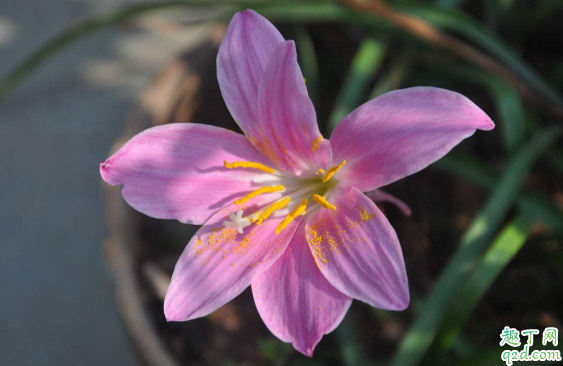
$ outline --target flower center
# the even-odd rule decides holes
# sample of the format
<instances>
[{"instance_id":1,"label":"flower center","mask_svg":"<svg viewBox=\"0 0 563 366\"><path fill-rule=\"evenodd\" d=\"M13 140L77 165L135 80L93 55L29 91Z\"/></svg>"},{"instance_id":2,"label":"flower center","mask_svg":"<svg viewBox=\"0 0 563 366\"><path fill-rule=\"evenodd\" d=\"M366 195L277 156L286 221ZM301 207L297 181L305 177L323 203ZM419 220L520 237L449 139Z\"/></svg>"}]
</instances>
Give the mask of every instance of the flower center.
<instances>
[{"instance_id":1,"label":"flower center","mask_svg":"<svg viewBox=\"0 0 563 366\"><path fill-rule=\"evenodd\" d=\"M252 181L263 186L234 201L238 205L246 203L253 198L263 194L282 193L283 197L252 213L247 216L243 216L243 210L239 210L236 214L232 213L230 217L231 221L226 221L222 224L226 227L235 227L241 234L244 228L253 223L259 226L266 218L285 216L283 221L276 228L277 235L299 216L313 211L319 208L323 208L331 210L337 210L335 206L328 201L326 196L337 183L332 177L345 165L346 161L332 167L326 172L322 169L317 170L317 177L301 178L293 176L256 162L224 162L225 169L249 168L258 170L267 173Z\"/></svg>"}]
</instances>

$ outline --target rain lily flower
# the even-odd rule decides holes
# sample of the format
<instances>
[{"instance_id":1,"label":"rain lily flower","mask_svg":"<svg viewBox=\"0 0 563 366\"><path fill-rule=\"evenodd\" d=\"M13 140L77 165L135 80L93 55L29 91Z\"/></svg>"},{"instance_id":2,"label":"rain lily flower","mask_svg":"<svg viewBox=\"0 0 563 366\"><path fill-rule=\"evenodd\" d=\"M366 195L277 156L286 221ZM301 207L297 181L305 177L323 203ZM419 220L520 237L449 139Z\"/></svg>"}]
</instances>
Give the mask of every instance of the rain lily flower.
<instances>
[{"instance_id":1,"label":"rain lily flower","mask_svg":"<svg viewBox=\"0 0 563 366\"><path fill-rule=\"evenodd\" d=\"M168 321L184 321L205 316L237 296L250 285L259 314L272 333L309 357L322 336L337 328L354 298L381 309L404 310L409 304L408 282L402 253L396 233L376 204L362 192L371 192L372 198L397 203L405 210L398 200L376 189L419 171L442 157L461 141L479 130L491 130L495 125L480 108L458 93L430 87L418 87L390 92L364 104L343 119L327 140L319 132L315 111L298 64L294 42L285 40L273 25L257 13L248 10L235 15L228 28L217 58L218 80L225 103L245 135L214 126L191 123L159 126L147 130L134 137L100 166L102 178L111 185L123 184L123 197L132 207L149 216L203 226L190 241L177 263L164 304L164 311Z\"/></svg>"}]
</instances>

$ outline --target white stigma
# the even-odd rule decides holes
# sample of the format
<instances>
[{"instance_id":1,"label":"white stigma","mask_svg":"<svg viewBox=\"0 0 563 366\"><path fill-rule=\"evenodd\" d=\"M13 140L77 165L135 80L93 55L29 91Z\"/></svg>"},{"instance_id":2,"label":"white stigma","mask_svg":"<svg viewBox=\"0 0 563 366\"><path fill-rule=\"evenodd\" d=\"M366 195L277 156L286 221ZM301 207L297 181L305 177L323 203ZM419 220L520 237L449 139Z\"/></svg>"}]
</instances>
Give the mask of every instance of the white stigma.
<instances>
[{"instance_id":1,"label":"white stigma","mask_svg":"<svg viewBox=\"0 0 563 366\"><path fill-rule=\"evenodd\" d=\"M241 215L243 215L243 210L238 210L236 214L232 212L229 216L231 220L232 221L224 221L222 225L228 228L234 227L237 229L238 233L242 234L243 233L243 229L251 224L249 220Z\"/></svg>"}]
</instances>

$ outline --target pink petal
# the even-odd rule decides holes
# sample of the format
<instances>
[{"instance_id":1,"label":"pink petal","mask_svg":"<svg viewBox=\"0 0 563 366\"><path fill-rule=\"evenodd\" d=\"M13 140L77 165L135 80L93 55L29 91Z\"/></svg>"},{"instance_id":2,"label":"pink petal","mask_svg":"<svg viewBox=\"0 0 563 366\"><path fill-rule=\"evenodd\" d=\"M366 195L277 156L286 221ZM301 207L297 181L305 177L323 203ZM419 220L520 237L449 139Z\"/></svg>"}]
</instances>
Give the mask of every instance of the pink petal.
<instances>
[{"instance_id":1,"label":"pink petal","mask_svg":"<svg viewBox=\"0 0 563 366\"><path fill-rule=\"evenodd\" d=\"M396 197L379 189L364 193L368 197L375 202L388 202L393 204L402 211L404 215L409 216L411 215L411 210L409 206L404 202Z\"/></svg>"},{"instance_id":2,"label":"pink petal","mask_svg":"<svg viewBox=\"0 0 563 366\"><path fill-rule=\"evenodd\" d=\"M329 202L336 206L337 210L333 211L322 208L310 214L305 223L306 236L311 250L325 278L338 290L344 294L367 303L375 307L391 310L404 310L409 304L408 282L402 252L395 232L383 214L372 201L356 189L344 186L339 186L327 196Z\"/></svg>"},{"instance_id":3,"label":"pink petal","mask_svg":"<svg viewBox=\"0 0 563 366\"><path fill-rule=\"evenodd\" d=\"M229 221L229 215L240 209L239 205L231 205L214 215L196 234L190 241L177 263L165 300L164 307L165 316L170 321L183 321L205 316L237 296L268 269L283 253L302 218L297 219L279 234L275 233L276 227L284 218L269 218L259 225L252 225L244 229L244 234L238 234L235 228L226 228L222 226L223 221ZM256 199L256 204L244 210L248 213L252 212L266 203L266 198Z\"/></svg>"},{"instance_id":4,"label":"pink petal","mask_svg":"<svg viewBox=\"0 0 563 366\"><path fill-rule=\"evenodd\" d=\"M335 129L330 139L333 149L333 159L336 163L346 159L347 164L339 173L343 180L362 191L369 191L391 183L406 176L417 172L441 158L462 140L474 134L476 129L487 130L494 128L494 124L483 111L463 95L442 89L427 87L417 87L389 92L366 103L355 110L341 121Z\"/></svg>"},{"instance_id":5,"label":"pink petal","mask_svg":"<svg viewBox=\"0 0 563 366\"><path fill-rule=\"evenodd\" d=\"M155 218L175 219L192 224L201 224L222 207L229 205L246 193L256 189L250 180L264 173L253 169L226 169L222 161L252 161L271 165L271 162L252 146L244 136L219 127L197 124L171 124L151 128L134 137L100 166L101 175L105 181L113 185L124 184L123 196L130 205L139 211Z\"/></svg>"},{"instance_id":6,"label":"pink petal","mask_svg":"<svg viewBox=\"0 0 563 366\"><path fill-rule=\"evenodd\" d=\"M260 132L258 124L258 90L261 79L267 64L276 47L285 40L277 29L266 19L252 10L247 10L236 14L231 21L219 50L217 61L217 71L219 83L224 100L234 119L247 136L260 137Z\"/></svg>"},{"instance_id":7,"label":"pink petal","mask_svg":"<svg viewBox=\"0 0 563 366\"><path fill-rule=\"evenodd\" d=\"M334 330L342 320L352 302L351 298L342 294L329 284L319 270L308 247L305 237L304 225L302 223L297 230L284 254L260 277L252 285L253 294L257 308L263 320L272 333L277 337L286 342L291 342L297 350L307 356L312 357L314 349L324 335Z\"/></svg>"},{"instance_id":8,"label":"pink petal","mask_svg":"<svg viewBox=\"0 0 563 366\"><path fill-rule=\"evenodd\" d=\"M298 64L295 43L291 41L287 41L279 45L270 59L263 76L259 90L259 112L260 134L251 139L259 149L271 158L281 169L292 172L298 175L314 175L319 168L326 169L331 161L331 153L330 142L322 137L317 124L315 109L307 93L304 79Z\"/></svg>"}]
</instances>

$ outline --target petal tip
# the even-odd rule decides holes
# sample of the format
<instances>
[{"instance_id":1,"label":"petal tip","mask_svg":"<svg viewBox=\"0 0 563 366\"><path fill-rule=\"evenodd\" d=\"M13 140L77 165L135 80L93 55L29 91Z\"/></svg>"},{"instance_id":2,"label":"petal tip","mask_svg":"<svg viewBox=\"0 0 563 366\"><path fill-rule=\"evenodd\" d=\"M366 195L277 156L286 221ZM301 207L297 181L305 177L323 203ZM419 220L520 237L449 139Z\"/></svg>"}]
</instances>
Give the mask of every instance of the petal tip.
<instances>
[{"instance_id":1,"label":"petal tip","mask_svg":"<svg viewBox=\"0 0 563 366\"><path fill-rule=\"evenodd\" d=\"M399 311L403 311L407 309L409 307L410 301L408 298L407 300L403 301L400 302L395 310Z\"/></svg>"},{"instance_id":2,"label":"petal tip","mask_svg":"<svg viewBox=\"0 0 563 366\"><path fill-rule=\"evenodd\" d=\"M250 9L246 9L246 10L235 13L231 21L231 23L237 21L239 21L243 19L247 19L253 16L254 14L253 15L254 12Z\"/></svg>"},{"instance_id":3,"label":"petal tip","mask_svg":"<svg viewBox=\"0 0 563 366\"><path fill-rule=\"evenodd\" d=\"M490 119L488 119L482 123L481 124L478 128L481 130L487 131L491 130L495 128L495 123Z\"/></svg>"},{"instance_id":4,"label":"petal tip","mask_svg":"<svg viewBox=\"0 0 563 366\"><path fill-rule=\"evenodd\" d=\"M235 14L232 19L231 22L232 23L236 21L240 21L244 22L249 21L259 21L263 19L267 21L264 17L255 11L251 9L247 9L236 13Z\"/></svg>"},{"instance_id":5,"label":"petal tip","mask_svg":"<svg viewBox=\"0 0 563 366\"><path fill-rule=\"evenodd\" d=\"M163 309L165 317L168 322L175 322L184 321L188 319L186 319L180 315L180 313L168 296L166 296L164 303Z\"/></svg>"},{"instance_id":6,"label":"petal tip","mask_svg":"<svg viewBox=\"0 0 563 366\"><path fill-rule=\"evenodd\" d=\"M410 303L410 297L408 289L406 289L403 294L401 294L397 301L394 305L392 310L399 311L403 311L407 309L409 307Z\"/></svg>"},{"instance_id":7,"label":"petal tip","mask_svg":"<svg viewBox=\"0 0 563 366\"><path fill-rule=\"evenodd\" d=\"M240 14L244 16L252 16L258 13L255 12L255 11L249 8L246 9L246 10L239 12L236 14Z\"/></svg>"},{"instance_id":8,"label":"petal tip","mask_svg":"<svg viewBox=\"0 0 563 366\"><path fill-rule=\"evenodd\" d=\"M289 53L292 55L296 55L294 56L297 57L297 53L295 41L293 40L288 40L284 42L284 46L283 47L287 48Z\"/></svg>"},{"instance_id":9,"label":"petal tip","mask_svg":"<svg viewBox=\"0 0 563 366\"><path fill-rule=\"evenodd\" d=\"M103 180L109 183L109 179L110 179L109 175L109 171L110 165L108 160L104 161L105 162L100 163L100 173Z\"/></svg>"},{"instance_id":10,"label":"petal tip","mask_svg":"<svg viewBox=\"0 0 563 366\"><path fill-rule=\"evenodd\" d=\"M311 346L301 347L296 343L293 343L293 347L299 352L305 356L311 358L313 358L314 349L318 342L315 343L315 344Z\"/></svg>"}]
</instances>

